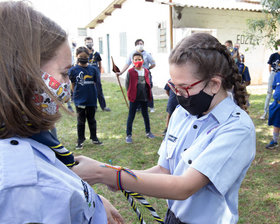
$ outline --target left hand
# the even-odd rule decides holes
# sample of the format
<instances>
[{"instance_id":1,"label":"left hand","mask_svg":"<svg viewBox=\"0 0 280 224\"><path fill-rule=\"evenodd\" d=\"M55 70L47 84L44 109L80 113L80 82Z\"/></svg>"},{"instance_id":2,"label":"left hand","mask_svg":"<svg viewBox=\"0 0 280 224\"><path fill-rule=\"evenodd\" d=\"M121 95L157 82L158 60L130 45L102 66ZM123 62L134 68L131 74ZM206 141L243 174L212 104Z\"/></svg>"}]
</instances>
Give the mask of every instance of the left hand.
<instances>
[{"instance_id":1,"label":"left hand","mask_svg":"<svg viewBox=\"0 0 280 224\"><path fill-rule=\"evenodd\" d=\"M124 224L124 221L122 217L117 210L107 199L100 195L99 195L102 200L103 204L104 205L107 216L107 218L108 224Z\"/></svg>"}]
</instances>

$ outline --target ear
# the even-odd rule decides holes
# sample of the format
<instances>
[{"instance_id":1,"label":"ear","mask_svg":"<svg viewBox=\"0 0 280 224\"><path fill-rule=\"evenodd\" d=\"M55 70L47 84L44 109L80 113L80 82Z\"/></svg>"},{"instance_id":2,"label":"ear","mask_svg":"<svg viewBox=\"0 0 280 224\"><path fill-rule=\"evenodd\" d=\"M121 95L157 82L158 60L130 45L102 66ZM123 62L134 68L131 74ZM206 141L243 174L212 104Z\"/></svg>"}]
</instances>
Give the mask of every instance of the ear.
<instances>
[{"instance_id":1,"label":"ear","mask_svg":"<svg viewBox=\"0 0 280 224\"><path fill-rule=\"evenodd\" d=\"M222 84L222 82L221 77L217 76L213 77L210 81L209 85L211 89L212 94L217 94L221 88Z\"/></svg>"}]
</instances>

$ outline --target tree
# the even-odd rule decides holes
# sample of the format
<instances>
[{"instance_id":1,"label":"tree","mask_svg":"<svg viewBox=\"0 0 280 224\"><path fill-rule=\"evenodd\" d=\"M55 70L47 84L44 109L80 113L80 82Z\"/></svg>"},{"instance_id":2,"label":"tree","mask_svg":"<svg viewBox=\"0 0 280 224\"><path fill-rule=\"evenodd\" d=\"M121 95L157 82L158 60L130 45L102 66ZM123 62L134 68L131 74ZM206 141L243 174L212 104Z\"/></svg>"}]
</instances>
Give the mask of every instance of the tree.
<instances>
[{"instance_id":1,"label":"tree","mask_svg":"<svg viewBox=\"0 0 280 224\"><path fill-rule=\"evenodd\" d=\"M248 22L248 28L249 28L246 34L252 41L251 42L255 45L264 44L270 47L271 48L275 48L277 43L276 43L279 38L280 16L280 1L278 0L263 0L261 3L263 7L263 17L256 19L249 19Z\"/></svg>"}]
</instances>

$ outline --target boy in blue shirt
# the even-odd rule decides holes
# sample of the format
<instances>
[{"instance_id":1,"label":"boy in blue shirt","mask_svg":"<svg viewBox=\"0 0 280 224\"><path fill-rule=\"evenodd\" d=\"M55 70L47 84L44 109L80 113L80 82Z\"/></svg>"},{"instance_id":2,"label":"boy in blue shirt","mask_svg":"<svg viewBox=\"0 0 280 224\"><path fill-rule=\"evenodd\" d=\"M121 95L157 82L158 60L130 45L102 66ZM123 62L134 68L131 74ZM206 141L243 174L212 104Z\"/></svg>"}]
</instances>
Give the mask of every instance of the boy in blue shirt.
<instances>
[{"instance_id":1,"label":"boy in blue shirt","mask_svg":"<svg viewBox=\"0 0 280 224\"><path fill-rule=\"evenodd\" d=\"M77 127L78 137L76 149L83 149L83 143L85 140L85 122L87 118L90 132L90 139L92 139L92 143L100 145L102 144L97 137L96 132L96 125L95 114L97 103L97 94L96 85L98 72L96 67L92 66L88 64L89 52L87 48L83 47L80 47L76 50L76 54L78 62L77 65L71 68L68 73L72 84L73 96L74 102L78 116L77 117Z\"/></svg>"}]
</instances>

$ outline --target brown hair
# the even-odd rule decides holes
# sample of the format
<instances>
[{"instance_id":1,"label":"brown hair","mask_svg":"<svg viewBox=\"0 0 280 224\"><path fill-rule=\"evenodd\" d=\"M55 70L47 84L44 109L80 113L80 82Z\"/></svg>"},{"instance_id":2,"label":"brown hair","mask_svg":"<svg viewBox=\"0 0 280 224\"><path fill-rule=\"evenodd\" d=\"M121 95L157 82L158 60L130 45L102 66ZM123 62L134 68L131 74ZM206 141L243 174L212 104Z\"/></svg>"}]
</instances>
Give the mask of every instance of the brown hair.
<instances>
[{"instance_id":1,"label":"brown hair","mask_svg":"<svg viewBox=\"0 0 280 224\"><path fill-rule=\"evenodd\" d=\"M52 95L42 80L40 67L55 56L56 51L67 39L67 35L65 31L55 23L48 18L33 9L26 3L18 1L0 2L0 68L0 138L6 138L16 135L25 137L53 127L55 122L59 119L60 114L50 115L43 112L41 107L35 104L34 97L34 93L46 92L50 95Z\"/></svg>"},{"instance_id":2,"label":"brown hair","mask_svg":"<svg viewBox=\"0 0 280 224\"><path fill-rule=\"evenodd\" d=\"M85 53L89 56L90 55L89 50L85 47L81 46L83 47L78 47L76 50L76 56L80 55L79 54L84 52Z\"/></svg>"},{"instance_id":3,"label":"brown hair","mask_svg":"<svg viewBox=\"0 0 280 224\"><path fill-rule=\"evenodd\" d=\"M169 64L176 64L180 65L185 63L188 61L196 65L196 76L203 80L209 80L213 77L217 75L222 77L222 87L226 90L233 90L234 98L236 102L243 110L247 111L247 105L246 100L248 96L245 85L241 84L242 78L238 73L238 69L229 52L225 46L220 43L217 39L209 34L203 33L197 33L185 38L174 48L169 57Z\"/></svg>"}]
</instances>

